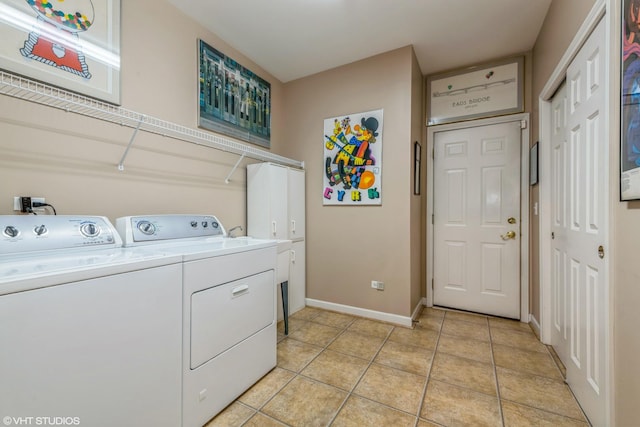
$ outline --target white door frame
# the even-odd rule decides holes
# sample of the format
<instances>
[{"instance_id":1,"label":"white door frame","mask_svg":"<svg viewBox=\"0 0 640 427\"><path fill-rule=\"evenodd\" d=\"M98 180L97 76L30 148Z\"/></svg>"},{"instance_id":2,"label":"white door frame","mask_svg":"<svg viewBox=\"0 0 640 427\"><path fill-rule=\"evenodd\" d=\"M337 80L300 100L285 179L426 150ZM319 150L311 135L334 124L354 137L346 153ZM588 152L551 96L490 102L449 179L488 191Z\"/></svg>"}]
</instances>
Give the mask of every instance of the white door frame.
<instances>
[{"instance_id":1,"label":"white door frame","mask_svg":"<svg viewBox=\"0 0 640 427\"><path fill-rule=\"evenodd\" d=\"M549 344L551 339L552 316L551 309L551 265L549 255L551 251L551 188L549 178L551 171L551 152L548 148L551 140L551 98L557 89L565 79L567 68L597 25L601 19L605 19L607 44L610 48L606 66L604 82L610 82L609 76L620 76L619 65L619 41L613 43L621 32L618 13L610 13L605 16L610 7L619 7L618 0L597 0L593 7L539 95L539 136L540 140L539 175L541 177L539 191L539 222L540 304L540 338L543 343ZM612 299L614 282L613 277L613 264L610 260L607 279L608 285L605 306L605 318L607 322L605 342L607 346L605 365L607 370L605 380L609 396L606 406L606 418L610 421L610 425L615 425L613 382L613 303ZM609 204L608 211L608 241L604 242L609 260L614 259L614 248L611 244L611 218L613 218L613 208L617 200L610 184L604 189L609 193L606 199ZM618 100L619 85L610 85L609 102L604 111L606 115L604 123L619 123L612 112L619 106ZM614 125L609 125L605 132L611 142L619 139L619 128ZM610 171L619 169L616 165L612 170L611 157L607 149L605 162L610 168L608 177L612 176Z\"/></svg>"},{"instance_id":2,"label":"white door frame","mask_svg":"<svg viewBox=\"0 0 640 427\"><path fill-rule=\"evenodd\" d=\"M427 228L426 232L427 252L426 262L427 280L426 305L429 307L433 306L433 287L434 245L433 234L434 226L432 221L434 210L433 164L434 134L440 132L518 121L525 124L521 135L521 208L521 220L520 224L521 234L520 242L521 248L520 259L520 285L521 289L520 320L524 322L529 322L529 191L529 163L528 158L530 137L529 132L529 113L516 114L443 125L429 126L427 130L427 209Z\"/></svg>"}]
</instances>

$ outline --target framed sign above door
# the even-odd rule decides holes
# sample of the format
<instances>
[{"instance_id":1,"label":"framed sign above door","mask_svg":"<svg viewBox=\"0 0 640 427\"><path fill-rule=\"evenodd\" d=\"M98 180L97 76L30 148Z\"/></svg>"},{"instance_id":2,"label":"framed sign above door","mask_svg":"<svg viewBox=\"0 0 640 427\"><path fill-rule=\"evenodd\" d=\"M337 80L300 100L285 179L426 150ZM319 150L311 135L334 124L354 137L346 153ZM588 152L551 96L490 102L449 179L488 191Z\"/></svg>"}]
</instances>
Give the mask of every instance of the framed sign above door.
<instances>
[{"instance_id":1,"label":"framed sign above door","mask_svg":"<svg viewBox=\"0 0 640 427\"><path fill-rule=\"evenodd\" d=\"M513 113L523 112L523 57L517 57L456 71L431 76L427 76L428 104L428 112L427 125L434 125Z\"/></svg>"}]
</instances>

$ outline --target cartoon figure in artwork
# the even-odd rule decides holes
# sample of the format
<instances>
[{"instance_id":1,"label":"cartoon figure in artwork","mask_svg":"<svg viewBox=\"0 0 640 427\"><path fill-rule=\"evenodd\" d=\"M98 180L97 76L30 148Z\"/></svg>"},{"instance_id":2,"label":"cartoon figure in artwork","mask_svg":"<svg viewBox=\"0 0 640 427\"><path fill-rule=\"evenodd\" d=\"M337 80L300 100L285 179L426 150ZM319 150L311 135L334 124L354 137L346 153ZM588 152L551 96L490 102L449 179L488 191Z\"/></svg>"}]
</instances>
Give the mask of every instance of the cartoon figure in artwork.
<instances>
[{"instance_id":1,"label":"cartoon figure in artwork","mask_svg":"<svg viewBox=\"0 0 640 427\"><path fill-rule=\"evenodd\" d=\"M91 76L80 45L78 34L88 30L94 22L94 9L91 0L25 0L37 14L37 21L20 51L23 56L80 76L90 80Z\"/></svg>"},{"instance_id":2,"label":"cartoon figure in artwork","mask_svg":"<svg viewBox=\"0 0 640 427\"><path fill-rule=\"evenodd\" d=\"M362 176L369 177L370 172L366 173L365 167L377 164L371 153L370 144L375 143L379 124L375 117L362 118L360 124L356 124L352 130L350 124L350 118L346 117L342 121L334 120L334 128L333 135L329 136L325 135L327 149L332 150L337 147L338 151L335 157L326 157L325 172L332 186L342 181L345 189L356 188L364 188L365 183L361 181ZM334 169L332 165L336 165L338 169ZM352 135L348 140L347 135Z\"/></svg>"}]
</instances>

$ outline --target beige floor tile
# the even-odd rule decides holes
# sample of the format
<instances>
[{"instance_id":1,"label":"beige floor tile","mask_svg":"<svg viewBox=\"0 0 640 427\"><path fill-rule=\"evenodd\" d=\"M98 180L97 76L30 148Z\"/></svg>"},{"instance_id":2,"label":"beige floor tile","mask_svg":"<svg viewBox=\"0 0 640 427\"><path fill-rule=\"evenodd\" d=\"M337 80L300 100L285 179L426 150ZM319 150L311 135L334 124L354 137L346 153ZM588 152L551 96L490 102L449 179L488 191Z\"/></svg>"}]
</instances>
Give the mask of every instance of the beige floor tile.
<instances>
[{"instance_id":1,"label":"beige floor tile","mask_svg":"<svg viewBox=\"0 0 640 427\"><path fill-rule=\"evenodd\" d=\"M521 405L511 402L503 400L502 405L503 414L505 427L527 427L531 426L548 427L588 427L588 423L548 412Z\"/></svg>"},{"instance_id":2,"label":"beige floor tile","mask_svg":"<svg viewBox=\"0 0 640 427\"><path fill-rule=\"evenodd\" d=\"M407 414L369 400L357 396L351 395L332 424L335 427L353 427L376 426L413 427L417 418Z\"/></svg>"},{"instance_id":3,"label":"beige floor tile","mask_svg":"<svg viewBox=\"0 0 640 427\"><path fill-rule=\"evenodd\" d=\"M489 341L489 330L488 325L483 325L470 322L455 320L450 320L445 317L442 328L441 333L447 335L473 339L483 341Z\"/></svg>"},{"instance_id":4,"label":"beige floor tile","mask_svg":"<svg viewBox=\"0 0 640 427\"><path fill-rule=\"evenodd\" d=\"M289 384L264 406L261 412L280 421L293 426L326 426L332 420L347 397L347 393L334 387L299 376L296 376Z\"/></svg>"},{"instance_id":5,"label":"beige floor tile","mask_svg":"<svg viewBox=\"0 0 640 427\"><path fill-rule=\"evenodd\" d=\"M344 390L351 391L367 368L369 362L363 359L345 354L336 352L329 350L325 350L304 369L301 374L307 376L324 383L340 388Z\"/></svg>"},{"instance_id":6,"label":"beige floor tile","mask_svg":"<svg viewBox=\"0 0 640 427\"><path fill-rule=\"evenodd\" d=\"M523 350L516 348L498 344L493 345L495 365L514 370L547 377L558 380L564 380L553 359L550 354L534 351Z\"/></svg>"},{"instance_id":7,"label":"beige floor tile","mask_svg":"<svg viewBox=\"0 0 640 427\"><path fill-rule=\"evenodd\" d=\"M374 357L381 347L385 338L381 338L358 334L347 330L326 348L343 353L370 360Z\"/></svg>"},{"instance_id":8,"label":"beige floor tile","mask_svg":"<svg viewBox=\"0 0 640 427\"><path fill-rule=\"evenodd\" d=\"M447 311L445 315L445 319L450 320L464 321L473 323L485 326L487 325L487 316L478 314L457 312L455 311Z\"/></svg>"},{"instance_id":9,"label":"beige floor tile","mask_svg":"<svg viewBox=\"0 0 640 427\"><path fill-rule=\"evenodd\" d=\"M557 414L573 418L581 421L585 421L581 411L568 387L564 382L543 377L514 371L499 367L496 368L501 398Z\"/></svg>"},{"instance_id":10,"label":"beige floor tile","mask_svg":"<svg viewBox=\"0 0 640 427\"><path fill-rule=\"evenodd\" d=\"M325 311L317 308L311 307L305 307L300 310L294 313L289 316L290 319L295 319L310 320L314 319L316 316Z\"/></svg>"},{"instance_id":11,"label":"beige floor tile","mask_svg":"<svg viewBox=\"0 0 640 427\"><path fill-rule=\"evenodd\" d=\"M547 347L540 343L527 324L510 320L429 308L424 308L413 329L314 308L307 307L290 317L290 337L283 336L283 322L278 323L278 365L209 423L206 427L221 426L278 427L287 426L325 426L332 422L337 426L402 426L433 427L446 425L499 426L504 418L505 426L565 426L588 427L587 422L568 387L563 381ZM430 374L427 392L423 397L427 374ZM501 404L496 395L496 383L500 388Z\"/></svg>"},{"instance_id":12,"label":"beige floor tile","mask_svg":"<svg viewBox=\"0 0 640 427\"><path fill-rule=\"evenodd\" d=\"M400 327L395 327L388 339L391 341L418 346L428 349L435 350L438 338L438 332L430 329L418 328L412 329Z\"/></svg>"},{"instance_id":13,"label":"beige floor tile","mask_svg":"<svg viewBox=\"0 0 640 427\"><path fill-rule=\"evenodd\" d=\"M446 310L443 310L438 308L428 307L424 307L420 315L421 316L425 316L438 317L442 319L443 319L446 313Z\"/></svg>"},{"instance_id":14,"label":"beige floor tile","mask_svg":"<svg viewBox=\"0 0 640 427\"><path fill-rule=\"evenodd\" d=\"M430 378L451 384L472 389L479 392L494 396L497 396L497 390L493 367L491 364L484 363L443 353L437 352L432 366Z\"/></svg>"},{"instance_id":15,"label":"beige floor tile","mask_svg":"<svg viewBox=\"0 0 640 427\"><path fill-rule=\"evenodd\" d=\"M426 377L375 364L372 364L356 387L354 393L358 395L409 413L417 413L419 406L423 390Z\"/></svg>"},{"instance_id":16,"label":"beige floor tile","mask_svg":"<svg viewBox=\"0 0 640 427\"><path fill-rule=\"evenodd\" d=\"M528 332L531 332L532 330L529 324L521 321L501 318L497 318L489 317L489 322L490 328L496 328L516 330Z\"/></svg>"},{"instance_id":17,"label":"beige floor tile","mask_svg":"<svg viewBox=\"0 0 640 427\"><path fill-rule=\"evenodd\" d=\"M294 331L289 333L289 337L304 342L322 347L324 347L336 338L343 330L313 322L308 322L307 324Z\"/></svg>"},{"instance_id":18,"label":"beige floor tile","mask_svg":"<svg viewBox=\"0 0 640 427\"><path fill-rule=\"evenodd\" d=\"M383 338L386 338L393 328L393 326L385 323L380 322L367 319L363 319L359 318L354 321L348 328L347 330L351 332L372 336Z\"/></svg>"},{"instance_id":19,"label":"beige floor tile","mask_svg":"<svg viewBox=\"0 0 640 427\"><path fill-rule=\"evenodd\" d=\"M498 399L478 392L437 381L430 380L425 397L420 417L429 420L448 426L502 426L502 421L500 415Z\"/></svg>"},{"instance_id":20,"label":"beige floor tile","mask_svg":"<svg viewBox=\"0 0 640 427\"><path fill-rule=\"evenodd\" d=\"M419 419L418 423L416 427L440 427L440 425L439 424L435 424L425 420Z\"/></svg>"},{"instance_id":21,"label":"beige floor tile","mask_svg":"<svg viewBox=\"0 0 640 427\"><path fill-rule=\"evenodd\" d=\"M350 325L356 318L352 316L340 313L331 312L327 311L323 311L315 317L313 318L313 322L320 323L329 326L344 329Z\"/></svg>"},{"instance_id":22,"label":"beige floor tile","mask_svg":"<svg viewBox=\"0 0 640 427\"><path fill-rule=\"evenodd\" d=\"M492 328L491 331L491 338L493 343L514 347L525 350L542 352L543 353L548 353L545 345L541 343L531 331L519 331L506 329Z\"/></svg>"},{"instance_id":23,"label":"beige floor tile","mask_svg":"<svg viewBox=\"0 0 640 427\"><path fill-rule=\"evenodd\" d=\"M421 347L392 341L387 341L373 361L386 366L421 375L427 375L433 356L433 351Z\"/></svg>"},{"instance_id":24,"label":"beige floor tile","mask_svg":"<svg viewBox=\"0 0 640 427\"><path fill-rule=\"evenodd\" d=\"M233 402L204 426L207 427L231 427L242 426L245 421L246 421L256 413L256 411L237 402Z\"/></svg>"},{"instance_id":25,"label":"beige floor tile","mask_svg":"<svg viewBox=\"0 0 640 427\"><path fill-rule=\"evenodd\" d=\"M314 358L322 351L322 348L287 338L279 343L277 345L277 366L286 369L293 371L298 372L302 369Z\"/></svg>"},{"instance_id":26,"label":"beige floor tile","mask_svg":"<svg viewBox=\"0 0 640 427\"><path fill-rule=\"evenodd\" d=\"M261 413L256 413L248 422L243 425L243 427L286 427L286 425L267 416Z\"/></svg>"},{"instance_id":27,"label":"beige floor tile","mask_svg":"<svg viewBox=\"0 0 640 427\"><path fill-rule=\"evenodd\" d=\"M485 363L492 363L491 352L491 347L489 342L475 340L471 339L445 335L442 335L439 340L437 351L444 353L478 361Z\"/></svg>"},{"instance_id":28,"label":"beige floor tile","mask_svg":"<svg viewBox=\"0 0 640 427\"><path fill-rule=\"evenodd\" d=\"M439 332L442 326L444 318L443 316L427 315L421 315L417 320L415 324L416 327L422 329L433 330Z\"/></svg>"},{"instance_id":29,"label":"beige floor tile","mask_svg":"<svg viewBox=\"0 0 640 427\"><path fill-rule=\"evenodd\" d=\"M294 331L299 329L303 326L308 324L310 322L308 321L303 319L290 317L288 320L289 334L290 334ZM277 329L278 333L280 333L284 334L284 321L280 321L277 325Z\"/></svg>"},{"instance_id":30,"label":"beige floor tile","mask_svg":"<svg viewBox=\"0 0 640 427\"><path fill-rule=\"evenodd\" d=\"M237 399L241 402L253 408L259 409L261 407L282 388L295 376L292 372L276 367L261 379L242 395Z\"/></svg>"}]
</instances>

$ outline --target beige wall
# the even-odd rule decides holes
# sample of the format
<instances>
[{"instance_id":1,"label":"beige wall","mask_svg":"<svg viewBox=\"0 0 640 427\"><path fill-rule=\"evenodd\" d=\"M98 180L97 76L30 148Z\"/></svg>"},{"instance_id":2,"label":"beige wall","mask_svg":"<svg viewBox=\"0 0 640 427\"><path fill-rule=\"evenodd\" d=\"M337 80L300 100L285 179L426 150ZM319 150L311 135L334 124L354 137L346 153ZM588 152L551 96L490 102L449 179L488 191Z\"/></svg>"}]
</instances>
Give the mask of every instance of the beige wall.
<instances>
[{"instance_id":1,"label":"beige wall","mask_svg":"<svg viewBox=\"0 0 640 427\"><path fill-rule=\"evenodd\" d=\"M414 167L415 157L411 154L409 191L411 203L410 219L410 236L411 242L410 246L411 264L411 284L410 307L414 308L419 304L422 298L426 296L425 280L426 276L426 263L425 259L426 249L426 240L425 236L426 224L425 220L426 206L426 160L425 117L424 108L425 102L424 79L415 55L412 54L412 69L411 128L411 141L420 143L421 147L420 166L420 195L414 195Z\"/></svg>"},{"instance_id":2,"label":"beige wall","mask_svg":"<svg viewBox=\"0 0 640 427\"><path fill-rule=\"evenodd\" d=\"M12 197L19 195L43 196L62 214L101 214L114 219L119 216L146 213L216 213L225 225L245 224L245 169L238 169L228 186L223 180L236 162L237 156L175 140L139 132L125 164L125 172L118 172L116 167L134 130L2 96L0 100L0 185L0 214L12 214ZM274 151L281 151L283 142L282 84L217 37L200 27L163 1L141 0L122 3L122 107L193 128L197 127L197 39L201 38L255 71L271 83L273 108L272 131L272 146Z\"/></svg>"},{"instance_id":3,"label":"beige wall","mask_svg":"<svg viewBox=\"0 0 640 427\"><path fill-rule=\"evenodd\" d=\"M314 299L409 317L412 311L411 302L412 282L419 274L419 265L413 265L411 233L416 231L411 209L412 187L412 89L413 51L411 47L406 47L315 75L287 83L285 87L285 113L287 123L285 155L305 161L306 175L307 241L307 297ZM341 115L380 109L384 109L382 192L382 206L322 206L323 146L317 135L322 135L324 119ZM378 291L370 288L371 279L385 282L385 291Z\"/></svg>"}]
</instances>

